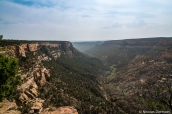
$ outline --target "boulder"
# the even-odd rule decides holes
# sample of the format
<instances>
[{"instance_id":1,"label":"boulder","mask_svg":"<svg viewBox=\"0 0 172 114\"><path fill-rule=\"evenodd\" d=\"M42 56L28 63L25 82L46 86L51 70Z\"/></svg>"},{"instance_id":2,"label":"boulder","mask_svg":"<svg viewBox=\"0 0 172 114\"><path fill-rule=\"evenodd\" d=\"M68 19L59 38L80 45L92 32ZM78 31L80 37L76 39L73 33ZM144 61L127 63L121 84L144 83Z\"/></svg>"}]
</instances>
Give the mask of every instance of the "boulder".
<instances>
[{"instance_id":1,"label":"boulder","mask_svg":"<svg viewBox=\"0 0 172 114\"><path fill-rule=\"evenodd\" d=\"M31 92L27 91L25 91L25 93L29 98L34 99L35 97Z\"/></svg>"},{"instance_id":2,"label":"boulder","mask_svg":"<svg viewBox=\"0 0 172 114\"><path fill-rule=\"evenodd\" d=\"M37 50L39 45L36 43L32 44L28 44L28 47L29 51L33 52Z\"/></svg>"},{"instance_id":3,"label":"boulder","mask_svg":"<svg viewBox=\"0 0 172 114\"><path fill-rule=\"evenodd\" d=\"M7 100L2 100L4 101L0 102L0 114L21 114L21 112L17 110L18 107L15 102L11 102Z\"/></svg>"},{"instance_id":4,"label":"boulder","mask_svg":"<svg viewBox=\"0 0 172 114\"><path fill-rule=\"evenodd\" d=\"M19 98L19 102L20 100L23 104L24 102L29 100L28 96L24 93L21 93Z\"/></svg>"},{"instance_id":5,"label":"boulder","mask_svg":"<svg viewBox=\"0 0 172 114\"><path fill-rule=\"evenodd\" d=\"M31 110L34 110L34 112L41 112L43 108L42 106L44 101L45 100L40 99L36 99L35 103L34 101L32 108L31 106Z\"/></svg>"},{"instance_id":6,"label":"boulder","mask_svg":"<svg viewBox=\"0 0 172 114\"><path fill-rule=\"evenodd\" d=\"M38 92L37 92L36 88L33 88L29 90L33 95L37 97L38 96Z\"/></svg>"},{"instance_id":7,"label":"boulder","mask_svg":"<svg viewBox=\"0 0 172 114\"><path fill-rule=\"evenodd\" d=\"M65 106L63 107L58 108L54 111L50 111L48 108L42 111L41 114L78 114L77 110L73 107L71 106Z\"/></svg>"},{"instance_id":8,"label":"boulder","mask_svg":"<svg viewBox=\"0 0 172 114\"><path fill-rule=\"evenodd\" d=\"M16 46L16 48L11 48L14 49L14 52L16 53L16 55L22 56L21 57L26 57L27 44L22 44L22 45ZM16 51L15 51L16 50Z\"/></svg>"}]
</instances>

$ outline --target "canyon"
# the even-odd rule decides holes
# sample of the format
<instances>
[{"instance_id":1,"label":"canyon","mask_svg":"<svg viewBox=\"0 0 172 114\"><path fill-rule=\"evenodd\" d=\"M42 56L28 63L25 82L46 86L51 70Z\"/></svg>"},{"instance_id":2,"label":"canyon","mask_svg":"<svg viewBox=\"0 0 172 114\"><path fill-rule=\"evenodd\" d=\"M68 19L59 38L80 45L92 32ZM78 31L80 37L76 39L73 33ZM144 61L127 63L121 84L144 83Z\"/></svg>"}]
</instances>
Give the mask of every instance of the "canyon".
<instances>
[{"instance_id":1,"label":"canyon","mask_svg":"<svg viewBox=\"0 0 172 114\"><path fill-rule=\"evenodd\" d=\"M87 113L89 114L96 113L109 114L120 113L118 114L128 113L137 114L139 110L164 110L171 111L170 107L169 107L172 102L167 102L161 97L164 97L169 100L171 93L169 92L172 88L171 84L172 78L172 38L144 38L142 39L135 39L117 40L98 42L87 42L85 43L81 42L73 43L66 41L6 41L4 40L0 41L0 53L12 58L14 57L18 59L19 65L19 73L22 79L22 84L16 88L16 94L13 100L4 100L0 105L0 113L9 113L14 114L25 113L56 114L60 113L65 114L83 114ZM11 105L13 107L6 108Z\"/></svg>"}]
</instances>

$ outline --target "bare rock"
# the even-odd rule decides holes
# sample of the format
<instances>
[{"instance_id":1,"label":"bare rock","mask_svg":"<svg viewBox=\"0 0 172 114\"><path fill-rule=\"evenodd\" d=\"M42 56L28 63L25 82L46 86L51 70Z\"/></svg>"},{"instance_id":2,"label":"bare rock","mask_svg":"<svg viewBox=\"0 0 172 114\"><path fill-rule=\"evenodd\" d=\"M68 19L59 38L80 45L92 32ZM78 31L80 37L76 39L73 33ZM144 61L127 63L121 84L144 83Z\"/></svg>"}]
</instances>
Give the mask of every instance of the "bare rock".
<instances>
[{"instance_id":1,"label":"bare rock","mask_svg":"<svg viewBox=\"0 0 172 114\"><path fill-rule=\"evenodd\" d=\"M11 46L9 47L11 52L14 56L17 54L16 46Z\"/></svg>"},{"instance_id":2,"label":"bare rock","mask_svg":"<svg viewBox=\"0 0 172 114\"><path fill-rule=\"evenodd\" d=\"M47 78L50 77L50 73L49 72L46 68L41 68L43 69L39 69L41 70L37 72L34 74L34 77L36 82L39 86L43 86L46 82L46 76Z\"/></svg>"},{"instance_id":3,"label":"bare rock","mask_svg":"<svg viewBox=\"0 0 172 114\"><path fill-rule=\"evenodd\" d=\"M71 47L71 43L69 42L65 42L65 44L66 48L67 48Z\"/></svg>"},{"instance_id":4,"label":"bare rock","mask_svg":"<svg viewBox=\"0 0 172 114\"><path fill-rule=\"evenodd\" d=\"M73 107L71 106L66 106L58 108L54 111L50 111L47 109L43 110L41 113L42 114L78 114L77 110Z\"/></svg>"},{"instance_id":5,"label":"bare rock","mask_svg":"<svg viewBox=\"0 0 172 114\"><path fill-rule=\"evenodd\" d=\"M36 89L38 89L38 87L36 83L34 82L33 81L32 87Z\"/></svg>"},{"instance_id":6,"label":"bare rock","mask_svg":"<svg viewBox=\"0 0 172 114\"><path fill-rule=\"evenodd\" d=\"M20 98L19 96L19 101L23 102L21 103L28 101L29 100L28 96L24 93L21 93Z\"/></svg>"},{"instance_id":7,"label":"bare rock","mask_svg":"<svg viewBox=\"0 0 172 114\"><path fill-rule=\"evenodd\" d=\"M42 106L44 101L45 100L40 99L36 99L35 103L34 101L32 108L31 106L31 110L34 110L34 112L41 112L43 108Z\"/></svg>"},{"instance_id":8,"label":"bare rock","mask_svg":"<svg viewBox=\"0 0 172 114\"><path fill-rule=\"evenodd\" d=\"M34 79L31 75L31 78L29 79L16 89L19 91L24 91L31 86L34 82Z\"/></svg>"},{"instance_id":9,"label":"bare rock","mask_svg":"<svg viewBox=\"0 0 172 114\"><path fill-rule=\"evenodd\" d=\"M34 78L37 78L41 76L40 73L41 72L37 72L35 75L36 77Z\"/></svg>"},{"instance_id":10,"label":"bare rock","mask_svg":"<svg viewBox=\"0 0 172 114\"><path fill-rule=\"evenodd\" d=\"M37 97L38 96L38 92L37 92L36 88L33 88L29 90L33 95Z\"/></svg>"},{"instance_id":11,"label":"bare rock","mask_svg":"<svg viewBox=\"0 0 172 114\"><path fill-rule=\"evenodd\" d=\"M66 106L68 107L61 107L57 109L61 112L59 113L66 114L78 114L77 110L73 107L72 107Z\"/></svg>"},{"instance_id":12,"label":"bare rock","mask_svg":"<svg viewBox=\"0 0 172 114\"><path fill-rule=\"evenodd\" d=\"M25 93L29 98L34 99L35 97L31 92L27 91L25 91Z\"/></svg>"},{"instance_id":13,"label":"bare rock","mask_svg":"<svg viewBox=\"0 0 172 114\"><path fill-rule=\"evenodd\" d=\"M28 44L28 47L29 51L33 52L37 50L39 45L36 43L32 44Z\"/></svg>"},{"instance_id":14,"label":"bare rock","mask_svg":"<svg viewBox=\"0 0 172 114\"><path fill-rule=\"evenodd\" d=\"M0 114L20 114L22 113L17 110L18 106L17 107L16 103L12 102L10 102L7 100L2 100L4 101L0 102Z\"/></svg>"},{"instance_id":15,"label":"bare rock","mask_svg":"<svg viewBox=\"0 0 172 114\"><path fill-rule=\"evenodd\" d=\"M47 78L50 77L50 72L47 70L45 70L44 73Z\"/></svg>"},{"instance_id":16,"label":"bare rock","mask_svg":"<svg viewBox=\"0 0 172 114\"><path fill-rule=\"evenodd\" d=\"M34 114L34 110L30 110L29 113L30 114Z\"/></svg>"},{"instance_id":17,"label":"bare rock","mask_svg":"<svg viewBox=\"0 0 172 114\"><path fill-rule=\"evenodd\" d=\"M27 44L23 44L19 46L19 52L20 56L25 57L26 57L25 50L26 48L27 50Z\"/></svg>"},{"instance_id":18,"label":"bare rock","mask_svg":"<svg viewBox=\"0 0 172 114\"><path fill-rule=\"evenodd\" d=\"M46 79L45 76L42 76L42 78L41 76L39 80L37 80L37 84L40 86L42 86L46 83Z\"/></svg>"}]
</instances>

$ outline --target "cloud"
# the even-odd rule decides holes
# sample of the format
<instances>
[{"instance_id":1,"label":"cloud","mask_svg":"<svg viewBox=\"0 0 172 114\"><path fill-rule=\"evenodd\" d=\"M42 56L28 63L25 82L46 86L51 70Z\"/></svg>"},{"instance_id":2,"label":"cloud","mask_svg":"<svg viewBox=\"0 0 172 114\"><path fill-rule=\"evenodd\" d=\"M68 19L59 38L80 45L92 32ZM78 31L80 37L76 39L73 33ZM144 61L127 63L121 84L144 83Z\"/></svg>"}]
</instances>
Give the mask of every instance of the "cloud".
<instances>
[{"instance_id":1,"label":"cloud","mask_svg":"<svg viewBox=\"0 0 172 114\"><path fill-rule=\"evenodd\" d=\"M66 40L83 40L104 39L102 40L116 38L113 36L118 36L118 38L135 37L143 37L157 35L155 32L149 32L155 30L159 33L166 35L172 35L167 29L171 30L172 28L169 24L172 23L172 15L171 8L172 2L169 0L164 1L156 0L112 0L86 0L88 1L74 0L76 1L70 0L65 1L63 0L0 0L0 33L7 37L11 39L39 39ZM157 28L162 28L160 33ZM137 32L138 34L130 34L133 32Z\"/></svg>"},{"instance_id":2,"label":"cloud","mask_svg":"<svg viewBox=\"0 0 172 114\"><path fill-rule=\"evenodd\" d=\"M149 24L147 23L146 23L142 20L138 20L140 21L133 21L135 22L121 24L119 23L115 23L110 26L106 26L101 28L102 29L107 29L118 28L118 29L123 27L124 26L127 28L142 28L146 26L147 25Z\"/></svg>"},{"instance_id":3,"label":"cloud","mask_svg":"<svg viewBox=\"0 0 172 114\"><path fill-rule=\"evenodd\" d=\"M100 28L102 29L106 29L119 28L123 27L124 24L116 23L112 24L111 26L107 26Z\"/></svg>"},{"instance_id":4,"label":"cloud","mask_svg":"<svg viewBox=\"0 0 172 114\"><path fill-rule=\"evenodd\" d=\"M124 24L114 23L115 24L111 25L111 28L121 28L123 25Z\"/></svg>"},{"instance_id":5,"label":"cloud","mask_svg":"<svg viewBox=\"0 0 172 114\"><path fill-rule=\"evenodd\" d=\"M140 21L136 21L131 23L126 23L125 27L126 26L128 28L141 28L147 25L147 23L146 23L142 20L138 20Z\"/></svg>"}]
</instances>

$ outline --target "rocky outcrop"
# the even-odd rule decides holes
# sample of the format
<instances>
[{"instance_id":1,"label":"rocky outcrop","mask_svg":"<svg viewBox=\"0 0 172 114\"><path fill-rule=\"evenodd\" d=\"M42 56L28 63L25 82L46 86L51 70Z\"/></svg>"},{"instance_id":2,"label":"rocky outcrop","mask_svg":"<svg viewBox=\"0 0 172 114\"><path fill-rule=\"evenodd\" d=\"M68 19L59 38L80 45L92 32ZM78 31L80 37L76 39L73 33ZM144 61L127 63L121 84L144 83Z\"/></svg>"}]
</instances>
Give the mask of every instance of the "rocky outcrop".
<instances>
[{"instance_id":1,"label":"rocky outcrop","mask_svg":"<svg viewBox=\"0 0 172 114\"><path fill-rule=\"evenodd\" d=\"M32 113L30 112L34 113L37 112L35 113L40 113L41 112L43 108L43 104L44 100L40 99L38 99L38 98L31 103L33 104L29 112Z\"/></svg>"},{"instance_id":2,"label":"rocky outcrop","mask_svg":"<svg viewBox=\"0 0 172 114\"><path fill-rule=\"evenodd\" d=\"M30 44L26 45L28 46L29 51L33 52L37 50L39 45L37 44L39 43L34 43L36 44Z\"/></svg>"},{"instance_id":3,"label":"rocky outcrop","mask_svg":"<svg viewBox=\"0 0 172 114\"><path fill-rule=\"evenodd\" d=\"M6 47L10 50L7 50L5 50L5 52L11 50L10 51L11 53L12 54L18 57L26 57L27 54L25 53L31 52L35 55L40 48L44 46L50 48L56 48L57 50L53 52L51 52L52 57L54 57L56 59L62 55L63 54L65 54L72 55L72 54L74 50L72 43L68 42L61 42L63 43L59 42L55 43L47 42L41 42L37 43L26 43L18 45L14 45ZM73 50L68 50L68 48L71 48L69 47L73 47L71 49ZM47 58L50 59L52 58ZM2 51L1 52L2 54Z\"/></svg>"},{"instance_id":4,"label":"rocky outcrop","mask_svg":"<svg viewBox=\"0 0 172 114\"><path fill-rule=\"evenodd\" d=\"M19 98L18 98L20 102L24 103L28 103L29 99L27 95L25 93L21 93Z\"/></svg>"},{"instance_id":5,"label":"rocky outcrop","mask_svg":"<svg viewBox=\"0 0 172 114\"><path fill-rule=\"evenodd\" d=\"M144 38L142 39L130 39L122 40L106 41L102 44L101 45L96 47L96 46L84 52L88 55L90 56L99 58L108 63L112 65L112 63L118 65L126 64L127 62L137 58L138 61L141 61L143 57L146 61L146 59L156 59L153 57L161 55L163 51L167 49L172 43L172 39L170 38L147 38L149 39ZM138 58L138 56L143 56L140 58Z\"/></svg>"},{"instance_id":6,"label":"rocky outcrop","mask_svg":"<svg viewBox=\"0 0 172 114\"><path fill-rule=\"evenodd\" d=\"M32 104L32 105L29 112L28 113L32 114L36 113L47 114L78 114L77 110L73 107L65 106L67 107L62 107L58 108L53 111L48 109L47 107L47 109L43 109L43 106L44 100L43 100L39 98L38 99L38 94L39 94L37 90L38 88L38 86L43 86L46 82L46 78L49 78L50 76L49 70L45 69L47 68L42 68L40 69L35 70L37 71L33 71L33 75L29 76L28 80L25 82L19 87L18 88L18 92L20 92L20 95L18 99L19 100L21 104Z\"/></svg>"},{"instance_id":7,"label":"rocky outcrop","mask_svg":"<svg viewBox=\"0 0 172 114\"><path fill-rule=\"evenodd\" d=\"M28 109L31 111L27 112L31 114L38 113L42 113L44 100L43 100L39 98L38 87L46 84L47 80L50 76L50 70L45 68L42 65L42 61L49 61L53 59L55 60L59 58L62 55L66 54L70 56L72 56L74 48L70 42L44 42L39 42L37 43L25 43L18 45L14 45L3 47L2 48L3 51L0 50L0 52L12 57L16 56L20 60L25 63L27 58L29 58L28 61L26 62L30 62L31 63L26 63L24 64L28 64L29 68L27 70L24 66L20 66L20 70L19 73L21 74L22 78L22 85L21 85L17 87L17 91L19 96L16 100L21 109L23 105L24 106L31 103L31 107ZM47 113L51 112L51 114L58 114L57 112L64 114L70 113L71 114L78 114L74 112L78 112L72 107L65 107L58 109L54 112L47 110ZM33 62L31 57L31 59L30 60L30 55L34 56ZM35 55L38 53L40 54L36 56ZM5 112L2 112L2 114L5 114ZM24 60L24 61L21 60L25 59ZM5 110L8 111L8 110L9 109ZM14 113L9 113L12 114ZM18 114L20 113L15 113Z\"/></svg>"},{"instance_id":8,"label":"rocky outcrop","mask_svg":"<svg viewBox=\"0 0 172 114\"><path fill-rule=\"evenodd\" d=\"M43 110L41 114L78 114L77 110L73 107L67 106L63 107L61 107L54 110L55 111L50 111L49 108L48 108L44 110Z\"/></svg>"},{"instance_id":9,"label":"rocky outcrop","mask_svg":"<svg viewBox=\"0 0 172 114\"><path fill-rule=\"evenodd\" d=\"M73 45L69 42L65 42L65 44L66 48L72 47L70 46Z\"/></svg>"},{"instance_id":10,"label":"rocky outcrop","mask_svg":"<svg viewBox=\"0 0 172 114\"><path fill-rule=\"evenodd\" d=\"M43 86L46 82L46 78L49 78L50 76L49 70L45 69L47 68L41 68L43 69L39 69L35 71L33 71L33 72L30 76L26 77L25 78L26 78L22 85L17 88L18 93L19 91L19 96L18 100L20 101L20 104L25 104L30 103L34 106L31 107L31 112L35 113L36 112L40 112L42 109L42 107L44 100L37 98L38 96L38 90L37 92L38 86ZM24 80L24 78L22 79Z\"/></svg>"},{"instance_id":11,"label":"rocky outcrop","mask_svg":"<svg viewBox=\"0 0 172 114\"><path fill-rule=\"evenodd\" d=\"M4 101L0 102L0 114L21 114L21 112L17 110L18 107L15 102L11 102L7 100L2 100Z\"/></svg>"},{"instance_id":12,"label":"rocky outcrop","mask_svg":"<svg viewBox=\"0 0 172 114\"><path fill-rule=\"evenodd\" d=\"M26 57L26 53L25 52L27 48L27 44L23 44L19 46L17 46L18 51L18 55L24 57Z\"/></svg>"},{"instance_id":13,"label":"rocky outcrop","mask_svg":"<svg viewBox=\"0 0 172 114\"><path fill-rule=\"evenodd\" d=\"M44 68L42 69L41 69L38 71L34 73L34 78L38 86L43 86L46 82L46 78L49 78L50 76L50 74L48 70Z\"/></svg>"}]
</instances>

